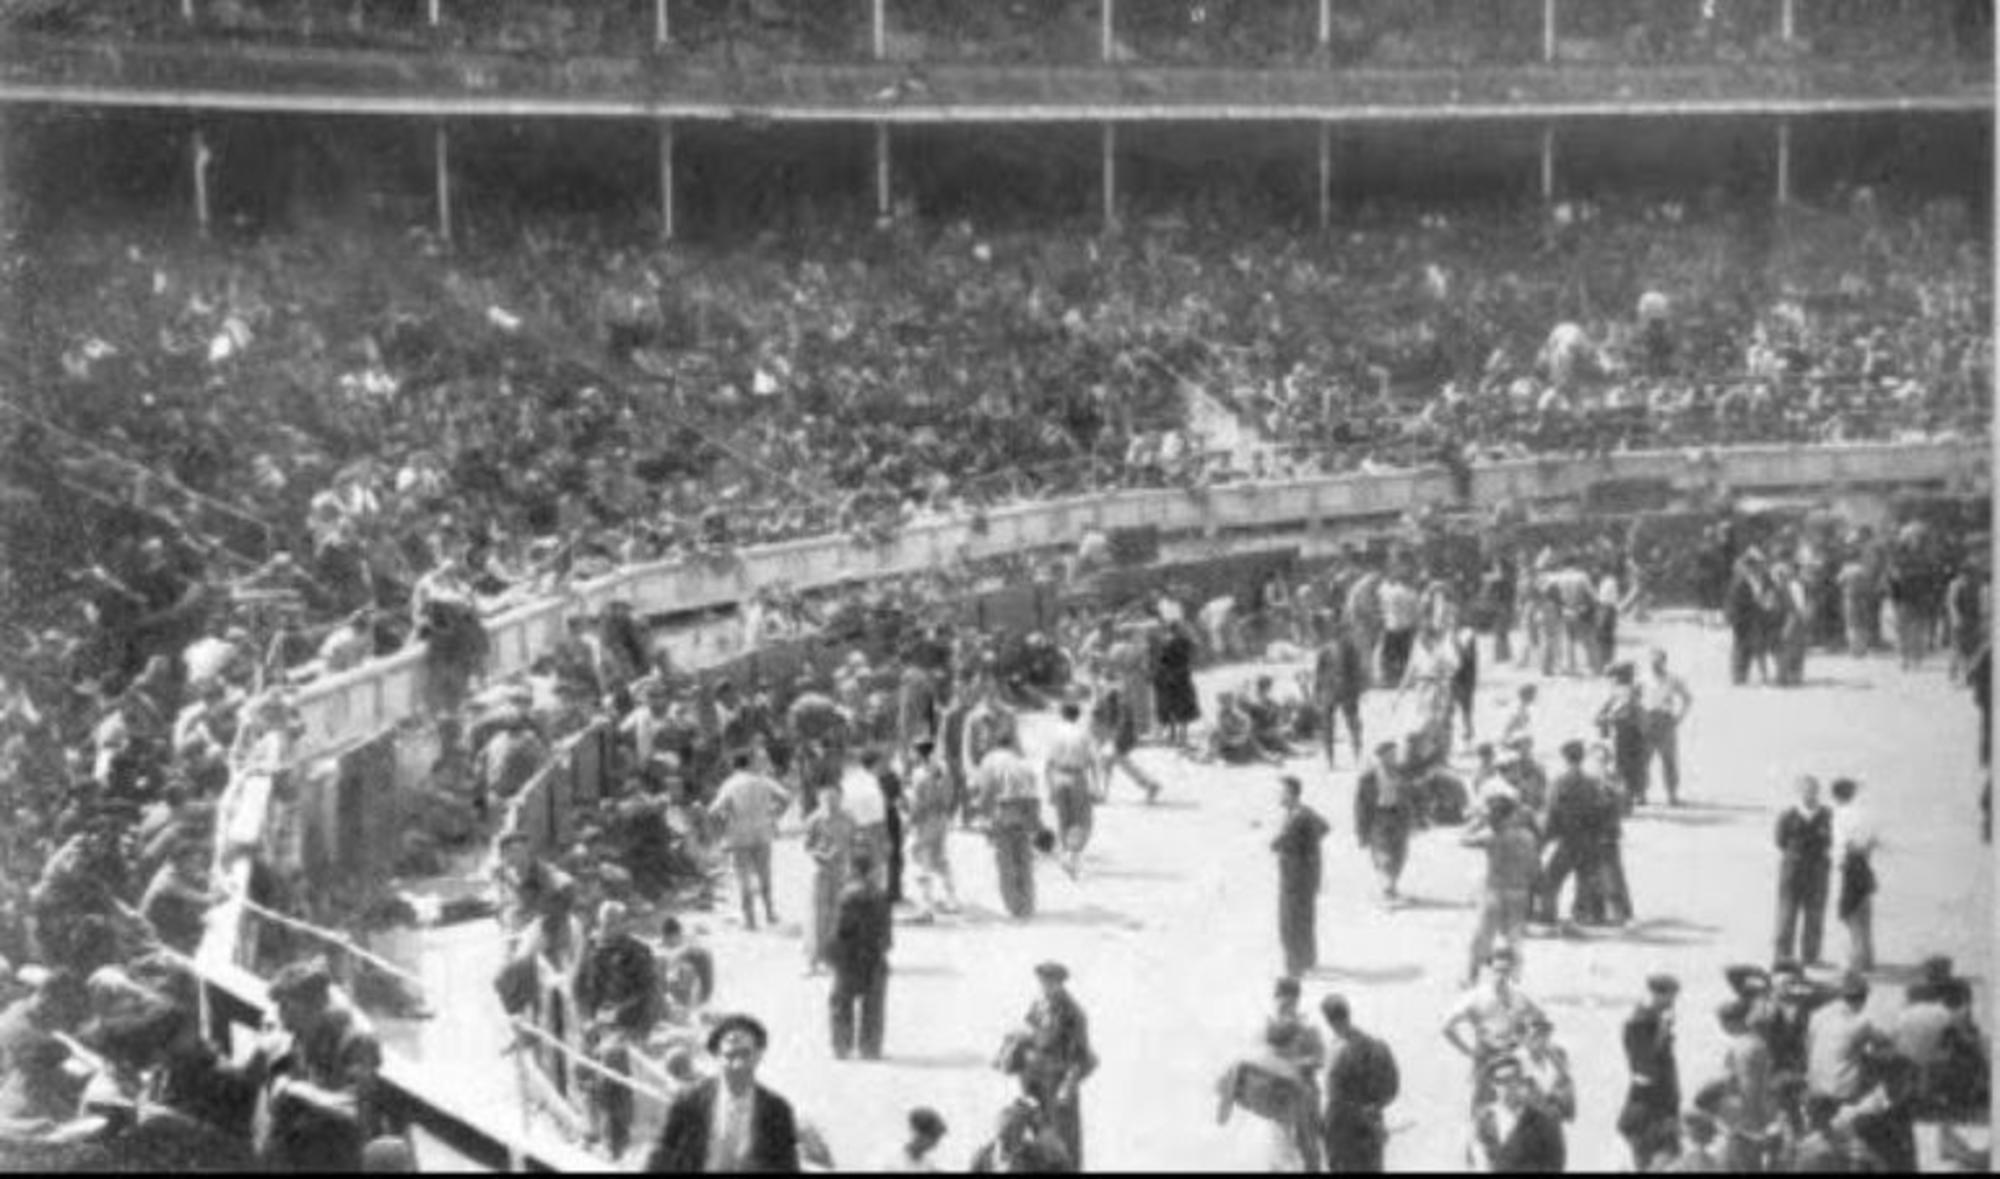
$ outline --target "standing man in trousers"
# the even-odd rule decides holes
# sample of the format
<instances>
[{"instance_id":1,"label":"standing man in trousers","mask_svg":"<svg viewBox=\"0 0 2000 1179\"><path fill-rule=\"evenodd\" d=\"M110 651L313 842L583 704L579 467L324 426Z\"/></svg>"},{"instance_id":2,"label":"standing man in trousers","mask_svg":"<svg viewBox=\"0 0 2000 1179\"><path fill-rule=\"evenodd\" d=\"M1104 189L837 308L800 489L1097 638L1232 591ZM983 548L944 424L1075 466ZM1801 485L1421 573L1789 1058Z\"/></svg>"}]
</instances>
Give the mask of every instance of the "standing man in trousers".
<instances>
[{"instance_id":1,"label":"standing man in trousers","mask_svg":"<svg viewBox=\"0 0 2000 1179\"><path fill-rule=\"evenodd\" d=\"M1880 843L1872 814L1855 800L1860 786L1850 778L1835 779L1829 790L1833 801L1832 835L1833 851L1839 861L1839 889L1836 903L1837 913L1849 935L1848 971L1865 974L1874 969L1873 898L1878 890L1878 879L1873 867L1873 857Z\"/></svg>"},{"instance_id":2,"label":"standing man in trousers","mask_svg":"<svg viewBox=\"0 0 2000 1179\"><path fill-rule=\"evenodd\" d=\"M1671 975L1657 974L1647 979L1648 1000L1635 1009L1623 1025L1623 1045L1630 1074L1628 1094L1616 1126L1631 1148L1636 1172L1652 1171L1659 1160L1677 1155L1679 1148L1680 1087L1674 1045L1673 1011L1680 983Z\"/></svg>"},{"instance_id":3,"label":"standing man in trousers","mask_svg":"<svg viewBox=\"0 0 2000 1179\"><path fill-rule=\"evenodd\" d=\"M1666 651L1656 647L1650 651L1647 672L1639 682L1638 691L1645 760L1649 767L1654 758L1659 761L1669 806L1679 806L1680 770L1678 731L1692 704L1692 696L1682 679L1669 670Z\"/></svg>"},{"instance_id":4,"label":"standing man in trousers","mask_svg":"<svg viewBox=\"0 0 2000 1179\"><path fill-rule=\"evenodd\" d=\"M1481 838L1467 842L1486 848L1487 868L1475 932L1471 944L1466 986L1476 985L1480 966L1487 961L1498 939L1516 948L1522 944L1532 904L1533 892L1539 873L1539 839L1512 795L1498 792L1488 801L1488 832Z\"/></svg>"},{"instance_id":5,"label":"standing man in trousers","mask_svg":"<svg viewBox=\"0 0 2000 1179\"><path fill-rule=\"evenodd\" d=\"M1831 873L1832 813L1820 803L1818 781L1809 774L1798 779L1798 803L1781 814L1776 824L1775 841L1780 853L1777 926L1773 954L1773 962L1797 961L1807 965L1819 965Z\"/></svg>"},{"instance_id":6,"label":"standing man in trousers","mask_svg":"<svg viewBox=\"0 0 2000 1179\"><path fill-rule=\"evenodd\" d=\"M847 1060L856 1050L856 1013L859 1009L859 1054L863 1060L880 1060L886 1010L886 989L889 972L888 955L893 943L893 922L890 901L876 884L869 859L858 854L853 861L853 878L840 898L828 959L834 973L829 1005L833 1051L837 1059Z\"/></svg>"},{"instance_id":7,"label":"standing man in trousers","mask_svg":"<svg viewBox=\"0 0 2000 1179\"><path fill-rule=\"evenodd\" d=\"M1034 853L1036 836L1041 832L1040 805L1036 773L1020 753L1018 733L1010 726L980 763L972 786L988 819L988 834L994 850L1002 899L1009 914L1020 921L1032 917L1035 907Z\"/></svg>"},{"instance_id":8,"label":"standing man in trousers","mask_svg":"<svg viewBox=\"0 0 2000 1179\"><path fill-rule=\"evenodd\" d=\"M1398 1098L1400 1083L1399 1069L1393 1054L1384 1042L1354 1027L1346 998L1331 994L1322 1001L1322 1013L1328 1025L1332 1041L1325 1090L1326 1105L1321 1123L1326 1169L1332 1173L1383 1173L1387 1135L1383 1111Z\"/></svg>"},{"instance_id":9,"label":"standing man in trousers","mask_svg":"<svg viewBox=\"0 0 2000 1179\"><path fill-rule=\"evenodd\" d=\"M818 807L807 821L804 836L804 847L813 864L813 908L806 939L808 974L815 975L827 963L835 928L839 900L845 890L855 846L853 821L844 809L840 783L836 780L826 784L820 791Z\"/></svg>"},{"instance_id":10,"label":"standing man in trousers","mask_svg":"<svg viewBox=\"0 0 2000 1179\"><path fill-rule=\"evenodd\" d=\"M1289 978L1298 979L1318 966L1316 930L1317 898L1322 886L1321 845L1331 829L1324 819L1302 801L1302 784L1298 778L1288 775L1281 778L1282 825L1271 846L1279 861L1279 932L1285 960L1285 973Z\"/></svg>"},{"instance_id":11,"label":"standing man in trousers","mask_svg":"<svg viewBox=\"0 0 2000 1179\"><path fill-rule=\"evenodd\" d=\"M1099 1062L1090 1042L1087 1015L1067 990L1068 969L1059 963L1045 962L1034 968L1042 993L1026 1016L1024 1041L1026 1048L1021 1074L1024 1095L1037 1104L1067 1152L1074 1170L1084 1171L1080 1086L1095 1070Z\"/></svg>"}]
</instances>

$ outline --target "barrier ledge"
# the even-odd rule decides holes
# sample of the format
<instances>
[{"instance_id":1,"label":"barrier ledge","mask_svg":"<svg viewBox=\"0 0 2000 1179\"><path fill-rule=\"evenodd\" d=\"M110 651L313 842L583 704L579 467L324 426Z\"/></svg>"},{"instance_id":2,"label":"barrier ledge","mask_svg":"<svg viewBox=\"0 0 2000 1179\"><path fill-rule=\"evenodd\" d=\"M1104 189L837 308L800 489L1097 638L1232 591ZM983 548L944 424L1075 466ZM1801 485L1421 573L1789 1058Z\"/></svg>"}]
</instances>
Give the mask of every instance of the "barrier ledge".
<instances>
[{"instance_id":1,"label":"barrier ledge","mask_svg":"<svg viewBox=\"0 0 2000 1179\"><path fill-rule=\"evenodd\" d=\"M567 601L594 608L623 597L648 614L733 604L756 588L781 582L801 591L873 576L892 576L947 564L963 551L976 558L1073 542L1086 525L1103 528L1159 527L1167 532L1199 529L1209 524L1282 523L1269 511L1278 504L1310 503L1306 518L1333 523L1347 516L1377 515L1455 498L1447 472L1427 468L1372 475L1348 474L1277 484L1217 486L1202 491L1139 489L994 509L980 534L964 519L923 521L880 546L862 547L846 536L803 538L741 551L728 565L685 560L640 565L585 584L554 600L519 607L495 620L502 675L526 666L559 632ZM1503 498L1552 498L1574 495L1603 478L1663 478L1683 486L1713 478L1742 487L1959 478L1983 472L1988 451L1983 439L1929 439L1921 441L1702 447L1623 452L1585 459L1541 456L1478 466L1472 474L1473 505L1487 506ZM318 756L394 725L392 697L412 699L422 653L412 648L302 687L296 699L307 723L300 756ZM397 693L385 681L405 676Z\"/></svg>"},{"instance_id":2,"label":"barrier ledge","mask_svg":"<svg viewBox=\"0 0 2000 1179\"><path fill-rule=\"evenodd\" d=\"M449 1090L446 1080L431 1077L418 1065L386 1052L377 1081L385 1087L388 1102L416 1125L471 1162L495 1171L522 1169L544 1173L600 1171L604 1163L580 1149L550 1142L529 1143L503 1131L484 1128L493 1111L468 1109ZM273 1015L264 981L240 967L204 956L189 963L200 982L225 1000L215 1008L236 1026L262 1027Z\"/></svg>"}]
</instances>

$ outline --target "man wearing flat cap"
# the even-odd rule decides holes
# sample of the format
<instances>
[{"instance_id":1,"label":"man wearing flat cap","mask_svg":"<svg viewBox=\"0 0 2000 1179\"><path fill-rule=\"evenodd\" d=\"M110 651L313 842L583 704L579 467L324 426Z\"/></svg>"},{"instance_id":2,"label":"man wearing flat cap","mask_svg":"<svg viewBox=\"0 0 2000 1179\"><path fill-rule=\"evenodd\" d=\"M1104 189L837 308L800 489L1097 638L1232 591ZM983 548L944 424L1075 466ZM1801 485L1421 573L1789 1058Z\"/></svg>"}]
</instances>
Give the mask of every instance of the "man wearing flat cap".
<instances>
[{"instance_id":1,"label":"man wearing flat cap","mask_svg":"<svg viewBox=\"0 0 2000 1179\"><path fill-rule=\"evenodd\" d=\"M1561 1121L1534 1098L1533 1088L1519 1060L1507 1055L1493 1059L1484 1072L1484 1086L1496 1095L1493 1101L1475 1112L1475 1152L1482 1156L1490 1173L1560 1173L1566 1169L1566 1140Z\"/></svg>"},{"instance_id":2,"label":"man wearing flat cap","mask_svg":"<svg viewBox=\"0 0 2000 1179\"><path fill-rule=\"evenodd\" d=\"M756 1082L756 1074L769 1040L762 1023L746 1015L728 1015L717 1022L708 1036L707 1050L720 1064L720 1075L695 1084L677 1097L667 1112L661 1133L643 1169L649 1173L797 1172L801 1169L797 1121L789 1101Z\"/></svg>"},{"instance_id":3,"label":"man wearing flat cap","mask_svg":"<svg viewBox=\"0 0 2000 1179\"><path fill-rule=\"evenodd\" d=\"M1086 1012L1067 990L1068 969L1057 962L1043 962L1034 969L1042 993L1026 1015L1020 1076L1024 1095L1038 1104L1076 1170L1084 1169L1080 1085L1094 1072L1099 1062L1091 1046Z\"/></svg>"},{"instance_id":4,"label":"man wearing flat cap","mask_svg":"<svg viewBox=\"0 0 2000 1179\"><path fill-rule=\"evenodd\" d=\"M377 1105L376 1081L383 1060L379 1040L363 1015L333 994L331 972L325 959L317 956L287 966L272 977L266 990L276 1011L276 1025L245 1067L262 1091L252 1131L260 1163L277 1171L313 1170L358 1171L363 1145L384 1132L382 1112Z\"/></svg>"},{"instance_id":5,"label":"man wearing flat cap","mask_svg":"<svg viewBox=\"0 0 2000 1179\"><path fill-rule=\"evenodd\" d=\"M1635 1170L1643 1173L1678 1153L1681 1092L1674 1048L1673 1011L1680 987L1672 975L1656 974L1647 979L1648 998L1627 1018L1623 1031L1623 1044L1630 1075L1628 1093L1616 1127L1632 1149Z\"/></svg>"}]
</instances>

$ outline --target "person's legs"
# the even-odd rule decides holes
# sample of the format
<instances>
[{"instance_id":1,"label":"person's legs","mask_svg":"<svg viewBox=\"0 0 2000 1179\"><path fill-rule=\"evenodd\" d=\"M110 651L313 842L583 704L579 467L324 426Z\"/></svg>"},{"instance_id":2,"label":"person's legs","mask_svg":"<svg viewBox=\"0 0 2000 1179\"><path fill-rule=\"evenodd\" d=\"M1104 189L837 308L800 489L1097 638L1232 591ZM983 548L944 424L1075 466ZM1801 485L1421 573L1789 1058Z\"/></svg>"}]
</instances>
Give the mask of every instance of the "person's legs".
<instances>
[{"instance_id":1,"label":"person's legs","mask_svg":"<svg viewBox=\"0 0 2000 1179\"><path fill-rule=\"evenodd\" d=\"M767 922L774 925L778 921L773 900L772 867L772 846L768 841L754 847L753 863L756 874L759 895L764 909Z\"/></svg>"},{"instance_id":2,"label":"person's legs","mask_svg":"<svg viewBox=\"0 0 2000 1179\"><path fill-rule=\"evenodd\" d=\"M1778 893L1776 929L1773 945L1772 962L1793 960L1803 913L1800 891L1793 883L1781 877Z\"/></svg>"},{"instance_id":3,"label":"person's legs","mask_svg":"<svg viewBox=\"0 0 2000 1179\"><path fill-rule=\"evenodd\" d=\"M879 1060L882 1055L886 1017L886 991L889 974L887 963L882 963L872 970L860 994L861 1011L859 1041L859 1055L866 1060Z\"/></svg>"},{"instance_id":4,"label":"person's legs","mask_svg":"<svg viewBox=\"0 0 2000 1179\"><path fill-rule=\"evenodd\" d=\"M1495 938L1499 933L1501 922L1500 900L1490 889L1482 893L1479 904L1474 932L1470 943L1468 967L1466 977L1468 987L1477 982L1480 966L1487 961Z\"/></svg>"},{"instance_id":5,"label":"person's legs","mask_svg":"<svg viewBox=\"0 0 2000 1179\"><path fill-rule=\"evenodd\" d=\"M739 895L743 924L747 930L755 930L757 926L755 907L757 890L750 848L731 848L730 856Z\"/></svg>"},{"instance_id":6,"label":"person's legs","mask_svg":"<svg viewBox=\"0 0 2000 1179\"><path fill-rule=\"evenodd\" d=\"M1561 894L1565 884L1578 865L1577 849L1572 840L1558 840L1541 876L1539 903L1541 922L1548 925L1559 924Z\"/></svg>"},{"instance_id":7,"label":"person's legs","mask_svg":"<svg viewBox=\"0 0 2000 1179\"><path fill-rule=\"evenodd\" d=\"M1802 881L1798 898L1800 921L1799 961L1808 966L1821 963L1829 885L1829 874L1823 870Z\"/></svg>"},{"instance_id":8,"label":"person's legs","mask_svg":"<svg viewBox=\"0 0 2000 1179\"><path fill-rule=\"evenodd\" d=\"M1864 900L1844 919L1849 933L1850 943L1849 970L1865 973L1874 970L1875 958L1872 931L1872 897Z\"/></svg>"},{"instance_id":9,"label":"person's legs","mask_svg":"<svg viewBox=\"0 0 2000 1179\"><path fill-rule=\"evenodd\" d=\"M835 969L829 1000L830 1027L832 1051L836 1059L845 1060L853 1053L855 1037L855 1004L860 992L859 982L846 969Z\"/></svg>"}]
</instances>

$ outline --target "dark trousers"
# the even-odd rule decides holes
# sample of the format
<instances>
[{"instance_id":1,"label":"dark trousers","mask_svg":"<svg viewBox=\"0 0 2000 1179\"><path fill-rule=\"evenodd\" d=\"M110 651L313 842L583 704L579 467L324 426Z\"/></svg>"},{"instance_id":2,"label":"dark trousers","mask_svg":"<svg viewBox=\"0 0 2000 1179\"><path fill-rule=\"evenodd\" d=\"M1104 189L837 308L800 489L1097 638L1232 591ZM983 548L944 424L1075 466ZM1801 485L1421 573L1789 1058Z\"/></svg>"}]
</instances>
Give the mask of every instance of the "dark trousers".
<instances>
[{"instance_id":1,"label":"dark trousers","mask_svg":"<svg viewBox=\"0 0 2000 1179\"><path fill-rule=\"evenodd\" d=\"M1587 858L1580 840L1559 838L1544 866L1539 885L1536 907L1538 918L1544 924L1556 924L1559 919L1558 911L1562 888L1573 873L1578 875L1578 895L1572 903L1572 916L1580 913L1588 872Z\"/></svg>"},{"instance_id":2,"label":"dark trousers","mask_svg":"<svg viewBox=\"0 0 2000 1179\"><path fill-rule=\"evenodd\" d=\"M1791 960L1810 965L1820 961L1826 911L1829 893L1830 866L1822 866L1781 872L1779 888L1777 924L1773 955L1775 961Z\"/></svg>"},{"instance_id":3,"label":"dark trousers","mask_svg":"<svg viewBox=\"0 0 2000 1179\"><path fill-rule=\"evenodd\" d=\"M1400 686L1412 652L1416 633L1415 628L1400 630L1385 630L1381 638L1380 661L1384 685L1392 688Z\"/></svg>"},{"instance_id":4,"label":"dark trousers","mask_svg":"<svg viewBox=\"0 0 2000 1179\"><path fill-rule=\"evenodd\" d=\"M1360 1114L1344 1114L1336 1109L1328 1120L1323 1139L1326 1170L1330 1173L1381 1173L1385 1171L1384 1149L1386 1136L1378 1123Z\"/></svg>"},{"instance_id":5,"label":"dark trousers","mask_svg":"<svg viewBox=\"0 0 2000 1179\"><path fill-rule=\"evenodd\" d=\"M859 1010L859 1054L863 1059L874 1060L881 1057L886 1009L886 989L889 973L887 963L877 963L869 966L836 968L829 1003L833 1051L837 1059L847 1059L856 1049L856 1011Z\"/></svg>"},{"instance_id":6,"label":"dark trousers","mask_svg":"<svg viewBox=\"0 0 2000 1179\"><path fill-rule=\"evenodd\" d=\"M1732 641L1730 665L1731 683L1741 685L1747 683L1749 674L1753 662L1761 662L1763 644L1762 635L1757 631L1744 628L1735 628L1732 632Z\"/></svg>"},{"instance_id":7,"label":"dark trousers","mask_svg":"<svg viewBox=\"0 0 2000 1179\"><path fill-rule=\"evenodd\" d=\"M1301 977L1317 967L1316 908L1319 882L1307 872L1281 866L1279 896L1279 923L1286 975L1295 978Z\"/></svg>"},{"instance_id":8,"label":"dark trousers","mask_svg":"<svg viewBox=\"0 0 2000 1179\"><path fill-rule=\"evenodd\" d=\"M1357 765L1363 757L1363 735L1358 696L1328 703L1323 720L1324 728L1323 738L1329 767L1335 762L1334 753L1338 738L1338 727L1343 720L1348 732Z\"/></svg>"}]
</instances>

